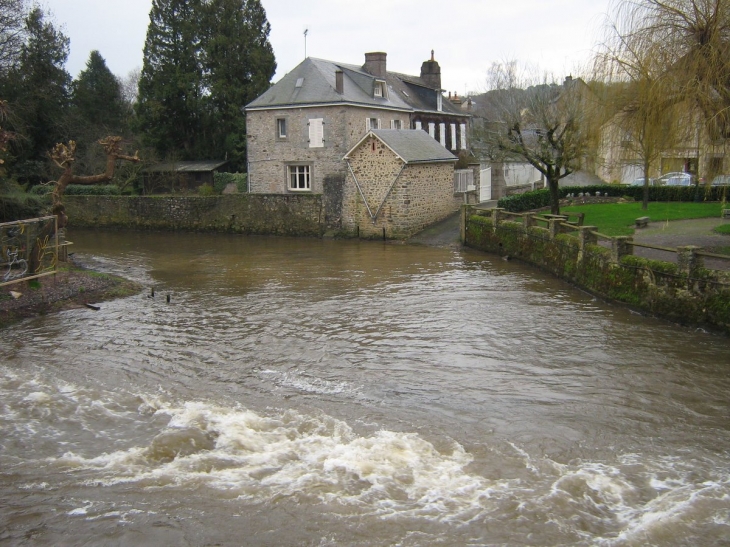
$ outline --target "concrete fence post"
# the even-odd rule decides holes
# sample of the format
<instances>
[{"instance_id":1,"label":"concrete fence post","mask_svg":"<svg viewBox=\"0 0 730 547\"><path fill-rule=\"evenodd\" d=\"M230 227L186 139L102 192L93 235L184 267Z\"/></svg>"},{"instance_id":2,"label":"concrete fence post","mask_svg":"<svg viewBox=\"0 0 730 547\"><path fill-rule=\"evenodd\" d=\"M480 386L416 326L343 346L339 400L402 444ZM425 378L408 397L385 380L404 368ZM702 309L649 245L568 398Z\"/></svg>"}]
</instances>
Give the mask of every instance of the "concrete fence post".
<instances>
[{"instance_id":1,"label":"concrete fence post","mask_svg":"<svg viewBox=\"0 0 730 547\"><path fill-rule=\"evenodd\" d=\"M611 254L611 263L618 264L623 256L632 254L633 248L633 238L626 236L617 236L612 239Z\"/></svg>"},{"instance_id":2,"label":"concrete fence post","mask_svg":"<svg viewBox=\"0 0 730 547\"><path fill-rule=\"evenodd\" d=\"M523 227L526 232L529 228L537 226L537 222L535 218L535 214L533 213L525 213L524 217L523 218Z\"/></svg>"},{"instance_id":3,"label":"concrete fence post","mask_svg":"<svg viewBox=\"0 0 730 547\"><path fill-rule=\"evenodd\" d=\"M587 245L597 243L597 237L594 232L597 228L594 226L579 226L578 229L578 234L579 250L577 259L580 263L584 258L584 256Z\"/></svg>"},{"instance_id":4,"label":"concrete fence post","mask_svg":"<svg viewBox=\"0 0 730 547\"><path fill-rule=\"evenodd\" d=\"M548 221L548 226L550 239L555 239L556 236L560 234L561 230L561 223L565 220L561 218L550 218Z\"/></svg>"},{"instance_id":5,"label":"concrete fence post","mask_svg":"<svg viewBox=\"0 0 730 547\"><path fill-rule=\"evenodd\" d=\"M704 261L702 256L695 254L703 248L696 246L684 246L677 248L677 259L678 269L681 274L686 275L690 278L694 278L698 277L700 269L704 268Z\"/></svg>"},{"instance_id":6,"label":"concrete fence post","mask_svg":"<svg viewBox=\"0 0 730 547\"><path fill-rule=\"evenodd\" d=\"M474 207L470 205L462 205L461 210L460 238L460 243L465 244L466 242L466 230L468 219L473 213Z\"/></svg>"},{"instance_id":7,"label":"concrete fence post","mask_svg":"<svg viewBox=\"0 0 730 547\"><path fill-rule=\"evenodd\" d=\"M493 229L496 233L500 220L500 213L505 209L501 208L494 208L492 211Z\"/></svg>"}]
</instances>

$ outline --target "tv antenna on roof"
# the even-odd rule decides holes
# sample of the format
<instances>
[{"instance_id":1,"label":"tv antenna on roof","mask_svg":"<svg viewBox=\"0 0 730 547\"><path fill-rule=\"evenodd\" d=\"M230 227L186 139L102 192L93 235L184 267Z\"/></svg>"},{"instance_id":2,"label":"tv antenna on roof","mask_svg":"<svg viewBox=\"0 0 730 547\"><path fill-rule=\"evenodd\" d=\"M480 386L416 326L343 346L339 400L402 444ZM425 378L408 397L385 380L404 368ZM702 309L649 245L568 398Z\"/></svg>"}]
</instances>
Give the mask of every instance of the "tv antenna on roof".
<instances>
[{"instance_id":1,"label":"tv antenna on roof","mask_svg":"<svg viewBox=\"0 0 730 547\"><path fill-rule=\"evenodd\" d=\"M307 40L308 28L305 28L304 33L304 46L305 60L307 57Z\"/></svg>"}]
</instances>

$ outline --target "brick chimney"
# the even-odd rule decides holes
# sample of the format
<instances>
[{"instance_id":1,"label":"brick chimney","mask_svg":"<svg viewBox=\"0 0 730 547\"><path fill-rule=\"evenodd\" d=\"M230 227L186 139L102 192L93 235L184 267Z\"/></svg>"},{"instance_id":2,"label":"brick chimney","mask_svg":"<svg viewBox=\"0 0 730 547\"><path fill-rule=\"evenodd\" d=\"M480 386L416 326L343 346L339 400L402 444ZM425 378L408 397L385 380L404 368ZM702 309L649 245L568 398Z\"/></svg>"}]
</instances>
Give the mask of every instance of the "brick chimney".
<instances>
[{"instance_id":1,"label":"brick chimney","mask_svg":"<svg viewBox=\"0 0 730 547\"><path fill-rule=\"evenodd\" d=\"M364 70L375 77L384 79L386 75L386 61L387 53L383 52L372 52L368 53L365 53L365 59Z\"/></svg>"},{"instance_id":2,"label":"brick chimney","mask_svg":"<svg viewBox=\"0 0 730 547\"><path fill-rule=\"evenodd\" d=\"M336 83L336 92L339 94L343 94L344 90L343 70L337 70L335 71Z\"/></svg>"},{"instance_id":3,"label":"brick chimney","mask_svg":"<svg viewBox=\"0 0 730 547\"><path fill-rule=\"evenodd\" d=\"M434 52L432 49L431 54L431 59L422 63L420 78L429 86L436 89L441 89L441 73L439 64L434 59Z\"/></svg>"}]
</instances>

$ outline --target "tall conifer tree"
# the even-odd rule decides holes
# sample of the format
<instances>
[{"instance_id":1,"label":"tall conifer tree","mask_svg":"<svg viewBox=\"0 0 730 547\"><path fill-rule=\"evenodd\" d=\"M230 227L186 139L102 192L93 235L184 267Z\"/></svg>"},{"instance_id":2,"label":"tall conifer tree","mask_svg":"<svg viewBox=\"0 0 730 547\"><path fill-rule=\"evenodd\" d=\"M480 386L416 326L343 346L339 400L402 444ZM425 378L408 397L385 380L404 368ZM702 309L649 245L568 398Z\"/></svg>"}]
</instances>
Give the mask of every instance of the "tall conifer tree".
<instances>
[{"instance_id":1,"label":"tall conifer tree","mask_svg":"<svg viewBox=\"0 0 730 547\"><path fill-rule=\"evenodd\" d=\"M124 102L122 98L120 81L111 73L99 51L95 50L91 52L85 68L73 83L72 96L72 103L80 117L89 124L96 126L103 126L107 132L120 133L124 114Z\"/></svg>"},{"instance_id":2,"label":"tall conifer tree","mask_svg":"<svg viewBox=\"0 0 730 547\"><path fill-rule=\"evenodd\" d=\"M202 133L202 120L201 97L203 92L202 83L202 49L199 19L202 5L201 0L153 0L144 51L143 67L140 79L137 109L139 130L143 133L146 143L156 149L161 156L179 155L184 159L192 159L198 154L197 145Z\"/></svg>"},{"instance_id":3,"label":"tall conifer tree","mask_svg":"<svg viewBox=\"0 0 730 547\"><path fill-rule=\"evenodd\" d=\"M3 81L0 93L6 99L14 114L11 120L11 129L22 137L14 140L11 145L15 173L34 181L39 174L38 164L45 161L47 152L55 143L66 139L65 123L69 104L69 88L72 79L64 67L69 53L69 39L50 22L46 20L41 8L34 8L27 17L25 31L26 41L22 47L18 64L11 70Z\"/></svg>"},{"instance_id":4,"label":"tall conifer tree","mask_svg":"<svg viewBox=\"0 0 730 547\"><path fill-rule=\"evenodd\" d=\"M140 81L137 108L140 129L161 156L173 156L183 159L230 159L234 167L243 168L245 157L245 118L242 108L267 88L276 68L273 50L268 40L270 25L259 0L153 0L144 54L144 63Z\"/></svg>"},{"instance_id":5,"label":"tall conifer tree","mask_svg":"<svg viewBox=\"0 0 730 547\"><path fill-rule=\"evenodd\" d=\"M211 129L212 143L217 151L223 151L234 167L244 169L245 151L245 118L243 107L267 89L276 69L275 55L268 39L270 28L265 12L259 0L211 0L207 7L207 37L205 45L205 70L207 87L209 91L209 120L212 124Z\"/></svg>"}]
</instances>

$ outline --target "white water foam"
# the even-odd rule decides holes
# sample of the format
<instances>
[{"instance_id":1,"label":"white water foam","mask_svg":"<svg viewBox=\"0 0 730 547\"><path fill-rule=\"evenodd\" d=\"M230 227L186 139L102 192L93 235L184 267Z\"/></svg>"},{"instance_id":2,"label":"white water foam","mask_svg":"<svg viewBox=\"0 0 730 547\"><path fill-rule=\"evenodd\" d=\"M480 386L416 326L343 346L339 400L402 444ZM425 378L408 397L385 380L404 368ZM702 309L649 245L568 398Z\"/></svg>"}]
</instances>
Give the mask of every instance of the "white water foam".
<instances>
[{"instance_id":1,"label":"white water foam","mask_svg":"<svg viewBox=\"0 0 730 547\"><path fill-rule=\"evenodd\" d=\"M151 488L169 487L196 488L203 486L225 492L226 496L261 501L287 496L357 507L358 511L384 516L399 514L441 520L468 519L481 512L493 493L507 489L508 483L491 483L464 470L473 458L455 443L451 454L442 454L417 434L380 431L368 437L356 435L346 423L326 416L312 417L288 410L277 417L265 417L245 409L227 409L200 403L189 403L179 407L162 406L157 412L170 416L169 425L148 445L88 458L69 452L53 461L56 466L97 471L88 484L133 482Z\"/></svg>"}]
</instances>

